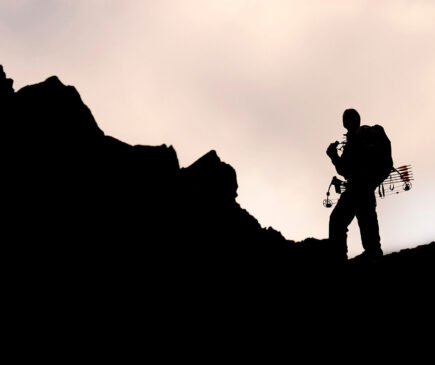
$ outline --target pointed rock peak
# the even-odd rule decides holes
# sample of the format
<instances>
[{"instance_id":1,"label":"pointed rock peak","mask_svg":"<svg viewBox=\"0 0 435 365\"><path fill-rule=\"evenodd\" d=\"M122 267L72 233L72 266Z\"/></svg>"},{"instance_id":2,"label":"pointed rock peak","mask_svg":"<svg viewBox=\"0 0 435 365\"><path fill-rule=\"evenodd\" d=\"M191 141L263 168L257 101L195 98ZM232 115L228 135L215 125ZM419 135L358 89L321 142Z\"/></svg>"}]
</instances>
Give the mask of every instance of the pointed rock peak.
<instances>
[{"instance_id":1,"label":"pointed rock peak","mask_svg":"<svg viewBox=\"0 0 435 365\"><path fill-rule=\"evenodd\" d=\"M13 84L13 80L8 78L7 78L2 65L0 65L0 96L4 96L11 95L14 93Z\"/></svg>"},{"instance_id":2,"label":"pointed rock peak","mask_svg":"<svg viewBox=\"0 0 435 365\"><path fill-rule=\"evenodd\" d=\"M235 199L237 196L237 190L238 186L236 173L233 167L221 161L215 150L211 150L187 168L182 169L183 177L198 189L197 191L208 192L204 194L207 194L211 200L212 197L220 199Z\"/></svg>"},{"instance_id":3,"label":"pointed rock peak","mask_svg":"<svg viewBox=\"0 0 435 365\"><path fill-rule=\"evenodd\" d=\"M213 150L209 151L206 155L202 156L205 157L219 160L220 162L220 160L215 150Z\"/></svg>"},{"instance_id":4,"label":"pointed rock peak","mask_svg":"<svg viewBox=\"0 0 435 365\"><path fill-rule=\"evenodd\" d=\"M47 78L45 82L53 85L64 86L65 86L60 80L57 76L52 76L48 78Z\"/></svg>"},{"instance_id":5,"label":"pointed rock peak","mask_svg":"<svg viewBox=\"0 0 435 365\"><path fill-rule=\"evenodd\" d=\"M104 134L98 126L90 110L84 103L75 87L64 85L57 76L52 76L40 83L26 86L20 89L15 95L16 103L21 106L17 112L20 118L23 122L22 128L27 128L33 136L32 138L40 143L58 143L55 141L62 141L61 144L66 148L69 144L76 145L80 142L88 144L92 139L104 136Z\"/></svg>"},{"instance_id":6,"label":"pointed rock peak","mask_svg":"<svg viewBox=\"0 0 435 365\"><path fill-rule=\"evenodd\" d=\"M206 166L215 165L221 163L221 161L217 154L215 150L211 150L192 164L188 167L190 168L194 168L194 169L199 167Z\"/></svg>"}]
</instances>

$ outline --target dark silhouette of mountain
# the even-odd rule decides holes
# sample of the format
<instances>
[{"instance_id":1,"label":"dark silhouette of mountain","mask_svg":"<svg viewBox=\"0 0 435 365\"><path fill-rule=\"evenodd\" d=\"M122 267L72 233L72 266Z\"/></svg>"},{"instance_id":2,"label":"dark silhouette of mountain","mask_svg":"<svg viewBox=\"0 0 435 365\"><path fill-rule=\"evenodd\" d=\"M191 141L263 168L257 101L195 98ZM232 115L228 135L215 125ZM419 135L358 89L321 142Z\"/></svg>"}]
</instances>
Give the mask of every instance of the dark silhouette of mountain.
<instances>
[{"instance_id":1,"label":"dark silhouette of mountain","mask_svg":"<svg viewBox=\"0 0 435 365\"><path fill-rule=\"evenodd\" d=\"M290 241L272 228L265 228L236 201L238 187L236 172L229 164L222 162L215 151L210 151L188 167L180 167L173 146L133 146L104 134L74 87L66 86L56 77L50 77L46 81L14 91L11 82L0 67L0 113L6 142L4 203L6 215L4 223L9 237L6 244L9 264L16 278L36 279L50 287L79 287L87 292L120 291L129 295L143 295L143 291L194 288L216 288L222 285L228 290L262 285L282 285L288 289L313 276L322 281L334 273L339 278L361 278L378 280L379 276L396 277L432 271L435 257L435 243L387 255L375 263L349 262L345 265L336 263L326 241L309 238L301 242Z\"/></svg>"}]
</instances>

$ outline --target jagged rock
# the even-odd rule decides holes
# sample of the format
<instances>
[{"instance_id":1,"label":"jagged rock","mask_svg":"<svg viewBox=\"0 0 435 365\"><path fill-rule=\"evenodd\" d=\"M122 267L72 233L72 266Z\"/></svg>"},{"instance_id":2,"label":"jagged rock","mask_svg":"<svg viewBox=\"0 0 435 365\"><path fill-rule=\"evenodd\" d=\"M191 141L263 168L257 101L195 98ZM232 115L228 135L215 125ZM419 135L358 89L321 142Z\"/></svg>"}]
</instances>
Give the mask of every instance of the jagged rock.
<instances>
[{"instance_id":1,"label":"jagged rock","mask_svg":"<svg viewBox=\"0 0 435 365\"><path fill-rule=\"evenodd\" d=\"M105 135L98 126L89 108L83 103L79 94L73 86L65 86L57 77L53 76L41 83L25 87L16 92L14 102L16 106L15 127L19 128L25 143L32 145L35 154L42 150L49 155L55 155L60 152L74 155L87 153L87 149L92 148Z\"/></svg>"},{"instance_id":2,"label":"jagged rock","mask_svg":"<svg viewBox=\"0 0 435 365\"><path fill-rule=\"evenodd\" d=\"M106 278L120 280L130 288L140 285L153 276L157 282L172 283L182 281L209 285L213 281L233 282L258 283L254 278L282 283L293 282L301 272L328 273L335 265L326 240L309 239L298 243L286 239L273 228L266 229L236 202L238 185L235 169L220 160L215 150L211 151L186 168L181 168L173 146L132 146L103 133L75 88L64 84L55 76L39 84L27 86L15 93L1 68L0 77L1 99L6 108L2 115L2 125L8 126L8 153L4 161L8 185L5 204L8 214L7 226L14 234L8 246L12 251L11 262L34 274L43 267L61 278L72 273L86 286L86 280L92 281L98 273L104 272ZM387 255L377 266L398 270L406 265L416 267L423 261L428 268L434 261L433 243L422 256L403 252L398 254L404 262ZM366 273L371 267L359 264L339 268L349 274Z\"/></svg>"},{"instance_id":3,"label":"jagged rock","mask_svg":"<svg viewBox=\"0 0 435 365\"><path fill-rule=\"evenodd\" d=\"M0 65L0 99L1 103L3 101L14 93L13 84L13 80L8 78L7 78L2 65Z\"/></svg>"},{"instance_id":4,"label":"jagged rock","mask_svg":"<svg viewBox=\"0 0 435 365\"><path fill-rule=\"evenodd\" d=\"M217 155L216 151L212 150L199 159L187 168L182 170L181 172L184 182L194 190L196 195L217 200L225 199L234 200L237 196L237 179L235 170L229 165L221 161Z\"/></svg>"}]
</instances>

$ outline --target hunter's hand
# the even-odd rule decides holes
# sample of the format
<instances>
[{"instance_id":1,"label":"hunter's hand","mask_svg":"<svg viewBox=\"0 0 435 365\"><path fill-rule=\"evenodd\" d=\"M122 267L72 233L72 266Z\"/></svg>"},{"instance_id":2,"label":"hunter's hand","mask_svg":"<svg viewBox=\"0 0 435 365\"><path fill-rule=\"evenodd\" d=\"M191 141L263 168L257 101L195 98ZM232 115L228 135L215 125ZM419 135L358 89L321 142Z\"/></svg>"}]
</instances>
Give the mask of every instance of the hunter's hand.
<instances>
[{"instance_id":1,"label":"hunter's hand","mask_svg":"<svg viewBox=\"0 0 435 365\"><path fill-rule=\"evenodd\" d=\"M337 157L338 155L337 151L337 147L339 143L338 141L335 142L330 144L328 148L327 149L326 153L331 159Z\"/></svg>"}]
</instances>

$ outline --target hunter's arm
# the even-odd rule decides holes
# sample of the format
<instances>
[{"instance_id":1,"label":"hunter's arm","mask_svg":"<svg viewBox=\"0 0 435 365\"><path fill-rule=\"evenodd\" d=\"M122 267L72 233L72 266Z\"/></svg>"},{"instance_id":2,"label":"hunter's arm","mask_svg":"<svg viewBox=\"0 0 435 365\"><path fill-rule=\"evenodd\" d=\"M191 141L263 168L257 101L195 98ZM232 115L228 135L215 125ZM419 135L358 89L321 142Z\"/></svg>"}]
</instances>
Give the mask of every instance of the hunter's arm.
<instances>
[{"instance_id":1,"label":"hunter's arm","mask_svg":"<svg viewBox=\"0 0 435 365\"><path fill-rule=\"evenodd\" d=\"M343 155L340 157L337 152L337 146L338 142L336 142L331 144L328 148L326 153L330 158L336 169L337 173L345 177L347 176L346 165L344 161Z\"/></svg>"},{"instance_id":2,"label":"hunter's arm","mask_svg":"<svg viewBox=\"0 0 435 365\"><path fill-rule=\"evenodd\" d=\"M337 155L333 157L331 157L331 160L335 167L338 174L342 175L343 177L347 177L347 172L345 166L345 162L344 164L343 158Z\"/></svg>"}]
</instances>

